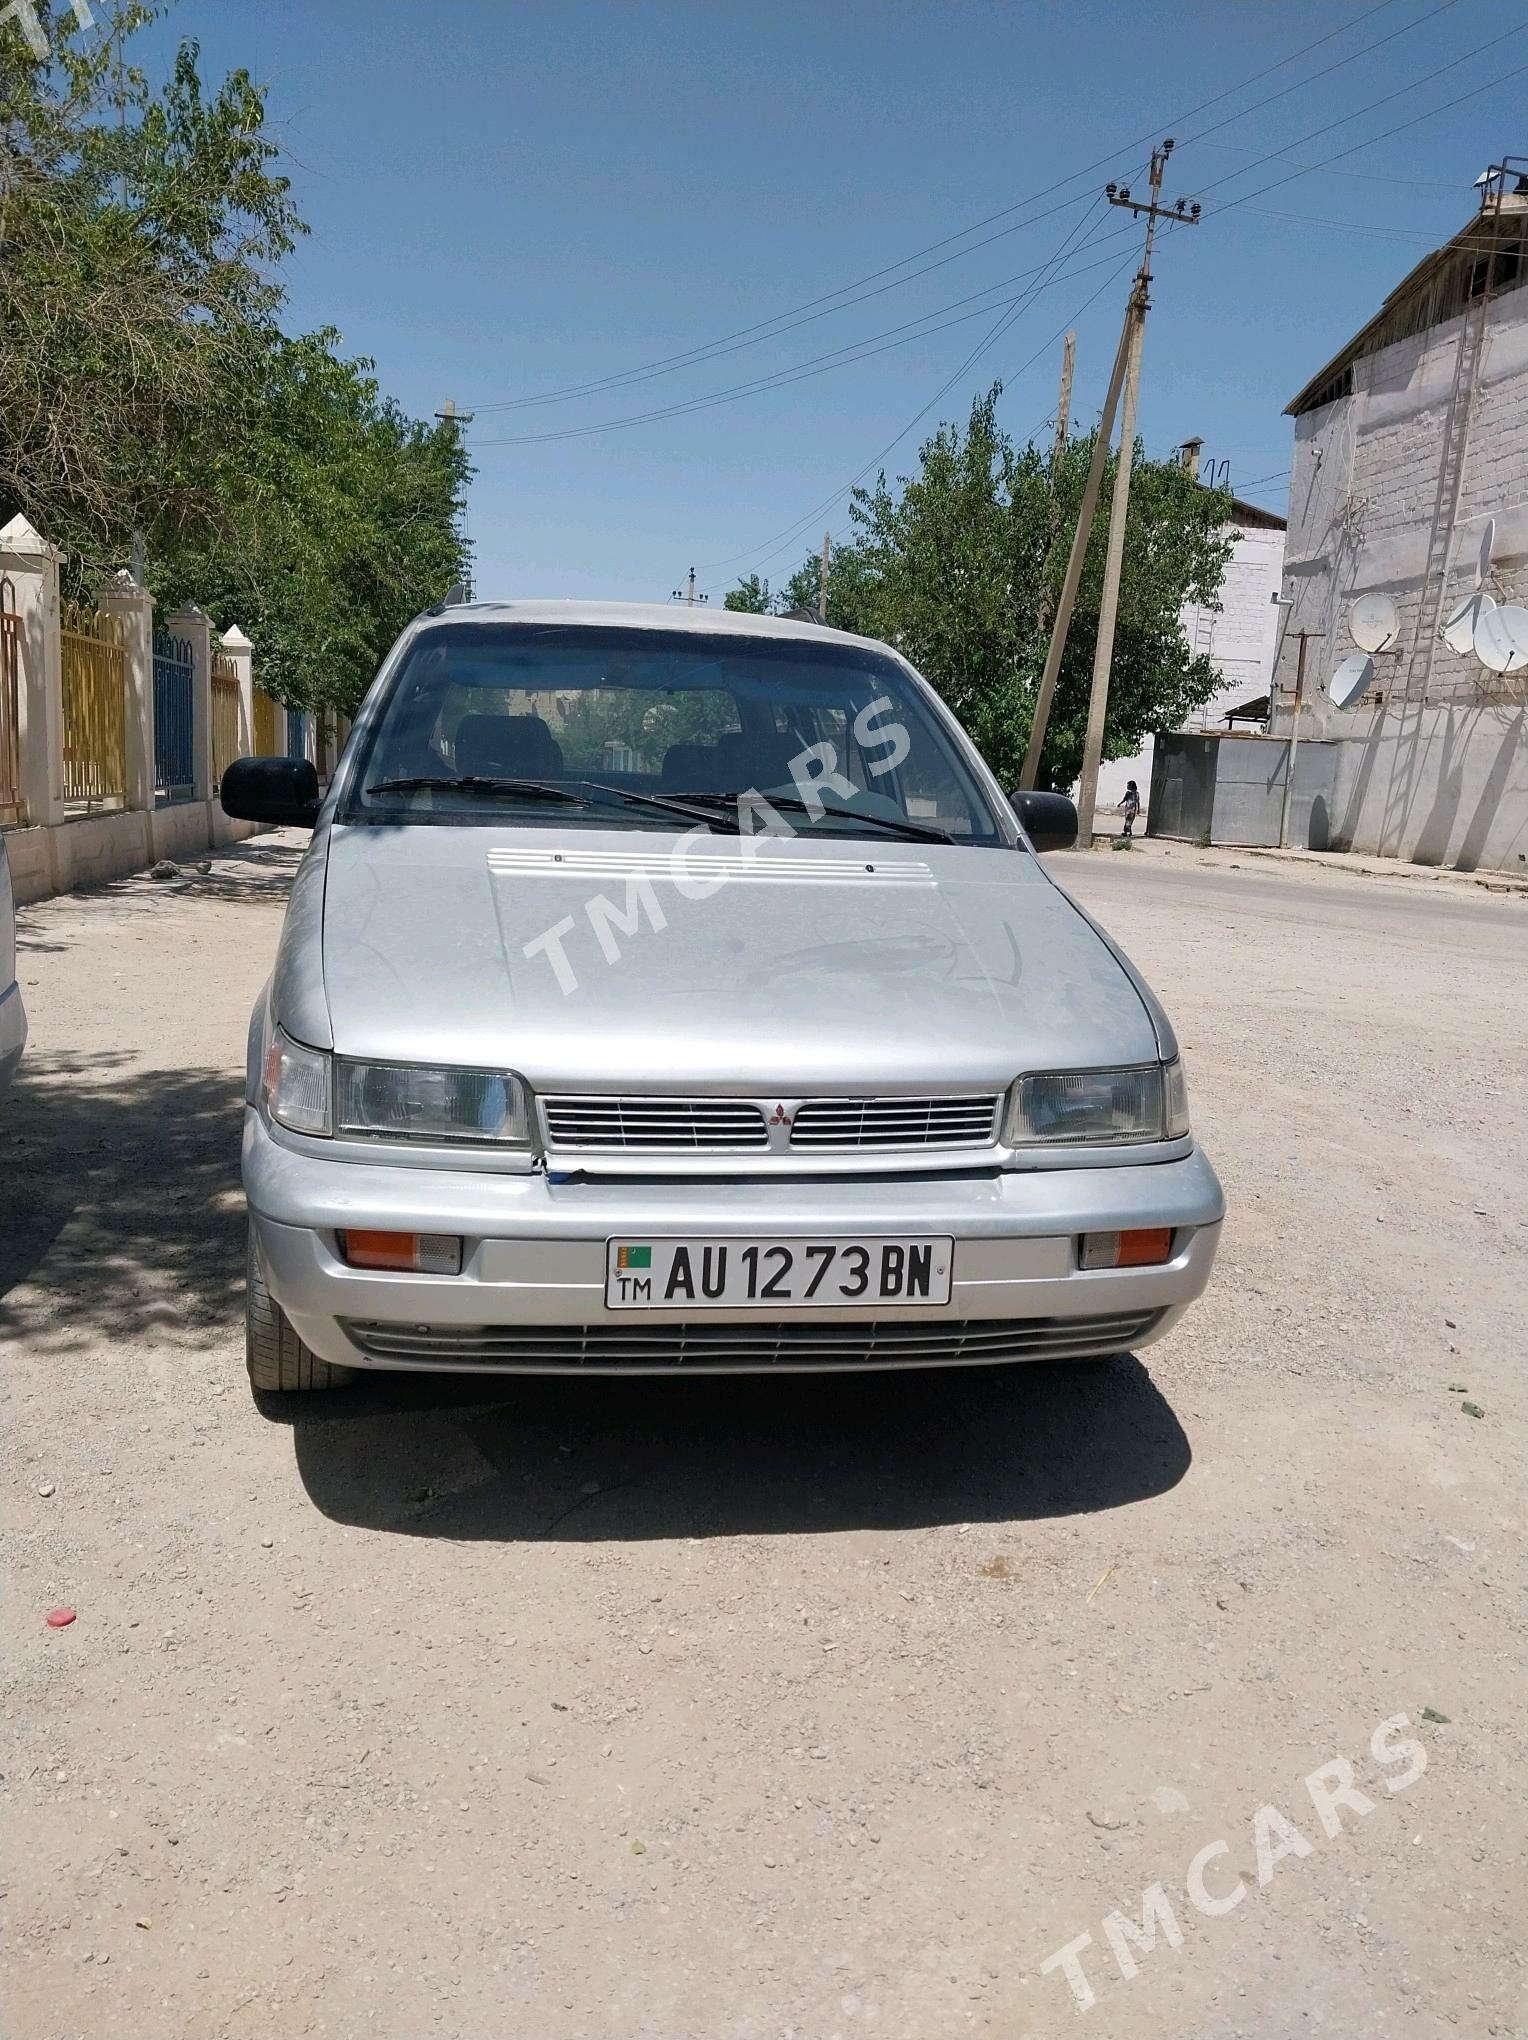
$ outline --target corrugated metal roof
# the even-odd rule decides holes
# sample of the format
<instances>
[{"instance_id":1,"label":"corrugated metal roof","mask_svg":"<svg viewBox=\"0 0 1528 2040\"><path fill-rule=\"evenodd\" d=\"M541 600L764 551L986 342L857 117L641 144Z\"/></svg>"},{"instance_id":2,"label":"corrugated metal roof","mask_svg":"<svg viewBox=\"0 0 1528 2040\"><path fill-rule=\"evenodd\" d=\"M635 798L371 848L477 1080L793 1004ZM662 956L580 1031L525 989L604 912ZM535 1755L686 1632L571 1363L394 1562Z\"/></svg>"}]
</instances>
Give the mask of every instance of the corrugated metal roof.
<instances>
[{"instance_id":1,"label":"corrugated metal roof","mask_svg":"<svg viewBox=\"0 0 1528 2040\"><path fill-rule=\"evenodd\" d=\"M1488 248L1519 239L1528 225L1528 199L1508 195L1497 200L1491 213L1478 213L1450 240L1424 257L1387 296L1378 312L1301 389L1285 407L1285 415L1297 416L1343 393L1326 388L1358 360L1407 335L1458 315L1464 304L1441 308L1450 271L1457 269L1461 274ZM1407 314L1416 312L1430 292L1439 295L1439 305L1433 316L1407 319Z\"/></svg>"}]
</instances>

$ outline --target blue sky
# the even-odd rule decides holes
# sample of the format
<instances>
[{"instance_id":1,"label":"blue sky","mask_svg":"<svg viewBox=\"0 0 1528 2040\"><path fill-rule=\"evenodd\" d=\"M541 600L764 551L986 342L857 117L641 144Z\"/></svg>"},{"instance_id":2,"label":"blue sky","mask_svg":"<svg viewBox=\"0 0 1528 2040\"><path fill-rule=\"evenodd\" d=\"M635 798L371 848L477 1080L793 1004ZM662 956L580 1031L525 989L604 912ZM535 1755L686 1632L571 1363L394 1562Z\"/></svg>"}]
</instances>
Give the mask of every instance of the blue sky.
<instances>
[{"instance_id":1,"label":"blue sky","mask_svg":"<svg viewBox=\"0 0 1528 2040\"><path fill-rule=\"evenodd\" d=\"M714 601L752 566L778 579L848 514L808 515L887 445L955 372L1026 285L989 292L982 315L778 389L616 431L528 444L491 444L695 400L884 334L1065 254L1054 277L886 460L905 473L922 435L1001 376L1004 422L1022 438L1053 414L1064 325L1078 329L1077 411L1086 420L1100 403L1128 281L1128 217L1093 202L1110 176L1139 187L1150 133L1179 135L1165 193L1202 199L1207 220L1160 247L1138 426L1154 455L1194 433L1256 499L1282 509L1291 435L1281 407L1421 255L1468 219L1474 176L1505 151L1526 151L1523 9L1504 0L1233 0L1166 6L1008 0L777 0L768 10L724 0L179 0L145 48L161 56L179 34L199 39L207 75L245 63L264 85L310 235L288 266L290 326L334 325L409 410L432 413L447 395L476 411L471 519L480 591L664 599L693 561ZM831 315L638 384L522 409L489 407L638 369L812 304L994 213L1020 208L923 259L957 259ZM1271 181L1438 107L1437 115L1260 196ZM1324 36L1328 42L1196 115L1190 111ZM802 533L771 554L768 542L801 521Z\"/></svg>"}]
</instances>

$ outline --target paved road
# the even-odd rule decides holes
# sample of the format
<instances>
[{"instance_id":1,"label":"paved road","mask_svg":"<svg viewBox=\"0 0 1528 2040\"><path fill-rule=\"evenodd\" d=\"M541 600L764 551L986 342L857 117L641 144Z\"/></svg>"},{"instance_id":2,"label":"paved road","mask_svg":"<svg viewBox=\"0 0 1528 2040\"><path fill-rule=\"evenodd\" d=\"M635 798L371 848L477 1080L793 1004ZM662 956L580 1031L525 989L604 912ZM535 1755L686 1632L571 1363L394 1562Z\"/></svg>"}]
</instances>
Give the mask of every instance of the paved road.
<instances>
[{"instance_id":1,"label":"paved road","mask_svg":"<svg viewBox=\"0 0 1528 2040\"><path fill-rule=\"evenodd\" d=\"M9 2033L39 2036L479 2035L739 2040L1051 2036L1074 2028L1063 1946L1097 2000L1079 2030L1129 2036L1528 2034L1520 1949L1524 1903L1525 1421L1528 904L1148 850L1057 863L1163 990L1188 1048L1197 1123L1226 1179L1232 1214L1213 1293L1166 1342L1101 1370L688 1384L373 1382L283 1415L258 1410L243 1389L236 1129L244 1014L273 946L293 851L268 841L175 888L140 880L23 916L33 1053L0 1137L0 1319L10 1391L3 1469L13 1568L6 1619ZM1172 1913L1148 1953L1104 1920L1157 1884ZM1345 1757L1363 1797L1321 1818L1302 1779Z\"/></svg>"}]
</instances>

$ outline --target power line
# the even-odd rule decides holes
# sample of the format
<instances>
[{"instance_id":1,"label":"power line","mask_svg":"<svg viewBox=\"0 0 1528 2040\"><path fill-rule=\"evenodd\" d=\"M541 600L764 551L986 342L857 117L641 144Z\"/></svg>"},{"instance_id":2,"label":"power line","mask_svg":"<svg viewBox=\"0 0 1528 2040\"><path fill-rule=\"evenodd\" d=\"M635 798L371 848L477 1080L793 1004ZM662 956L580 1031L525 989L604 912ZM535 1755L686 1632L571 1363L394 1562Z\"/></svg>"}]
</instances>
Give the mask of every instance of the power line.
<instances>
[{"instance_id":1,"label":"power line","mask_svg":"<svg viewBox=\"0 0 1528 2040\"><path fill-rule=\"evenodd\" d=\"M965 360L887 445L850 479L811 511L761 546L708 564L708 568L727 566L758 554L756 565L766 565L796 542L802 532L830 511L862 481L927 414L1012 321L1023 307L1021 299L1014 299ZM1066 247L1063 241L1052 261L1060 257ZM1027 295L1032 298L1040 286L1036 284ZM1100 291L1115 279L1111 276L1100 287ZM1039 352L1053 343L1049 339Z\"/></svg>"},{"instance_id":2,"label":"power line","mask_svg":"<svg viewBox=\"0 0 1528 2040\"><path fill-rule=\"evenodd\" d=\"M1324 66L1310 78L1298 80L1259 102L1259 108L1272 104L1311 83L1317 77L1324 78L1421 26L1428 21L1460 4L1460 0L1439 0L1439 4L1363 48ZM1177 137L1177 146L1184 147L1206 138L1245 116L1237 114L1227 116L1194 134Z\"/></svg>"},{"instance_id":3,"label":"power line","mask_svg":"<svg viewBox=\"0 0 1528 2040\"><path fill-rule=\"evenodd\" d=\"M800 533L860 485L918 425L965 372L982 349L978 348L893 438L844 485L775 540L764 542L771 550L761 552L756 549L710 563L712 569L752 558L757 566L765 565L799 538ZM1029 371L1130 267L1136 257L1131 252L1069 316L1005 381L1016 381ZM834 533L835 544L840 541L850 527L846 526Z\"/></svg>"},{"instance_id":4,"label":"power line","mask_svg":"<svg viewBox=\"0 0 1528 2040\"><path fill-rule=\"evenodd\" d=\"M1043 263L902 324L747 382L636 414L581 426L477 441L475 448L536 444L591 436L707 409L751 395L769 391L878 355L979 317L997 308L989 302L977 304L973 310L958 311L974 299L990 300L993 295L1031 276L1043 279L1024 295L1031 298L1059 277L1045 273L1056 269L1056 256ZM1059 274L1082 274L1102 263L1085 263ZM1121 237L1113 233L1096 244L1102 246ZM1002 311L1012 311L1013 300Z\"/></svg>"},{"instance_id":5,"label":"power line","mask_svg":"<svg viewBox=\"0 0 1528 2040\"><path fill-rule=\"evenodd\" d=\"M1520 23L1457 57L1359 108L1351 110L1204 188L1212 192L1334 129L1350 127L1353 121L1443 76L1503 42L1520 38L1523 29ZM1485 81L1482 85L1414 115L1379 134L1362 139L1324 159L1320 164L1293 169L1286 175L1224 204L1205 209L1212 216L1245 204L1304 175L1325 168L1351 154L1376 144L1512 79L1528 66L1524 65Z\"/></svg>"},{"instance_id":6,"label":"power line","mask_svg":"<svg viewBox=\"0 0 1528 2040\"><path fill-rule=\"evenodd\" d=\"M1352 120L1374 110L1456 68L1517 34L1519 30L1513 29L1490 39L1447 64L1436 68L1424 78L1415 79L1355 111L1351 110L1340 119L1327 123L1294 141L1277 149L1268 152L1206 189L1214 190L1260 167L1263 163L1275 161L1288 154L1290 149L1300 147L1336 127L1350 125ZM1361 149L1373 146L1395 134L1454 106L1476 97L1528 69L1526 64L1517 69L1487 81L1481 86L1439 106L1428 108L1378 135L1369 137L1335 153L1318 165L1304 166L1291 172L1285 177L1275 180L1240 199L1227 200L1223 205L1207 209L1207 216L1212 216L1238 207L1300 176L1326 167ZM844 489L837 492L826 507L857 485L868 471L886 456L880 454ZM738 560L756 558L752 552L745 552L712 564L716 566L730 565ZM816 516L821 514L820 510L810 514L792 529L793 534L816 520ZM919 419L945 394L950 385L946 383L919 415ZM762 564L775 553L771 552L757 557L757 564ZM916 417L898 438L902 438L919 421ZM957 371L955 380L964 372L963 368ZM1431 18L1430 14L1417 19L1424 20ZM1431 13L1441 12L1443 8L1436 8Z\"/></svg>"},{"instance_id":7,"label":"power line","mask_svg":"<svg viewBox=\"0 0 1528 2040\"><path fill-rule=\"evenodd\" d=\"M820 307L847 308L834 302L930 255L950 246L1074 183L1117 160L1119 155L1140 146L1153 139L1164 125L1171 126L1175 122L1155 123L1151 130L1036 192L867 275L787 311L721 337L717 340L655 360L616 374L524 397L477 404L479 410L506 409L566 400L652 377L719 352L734 351L734 343L747 343L755 338L778 337L767 329L791 330L783 322L807 323L807 314L818 314ZM1176 117L1176 124L1180 125L1258 83L1268 76L1320 48L1395 4L1397 0L1378 0L1352 19ZM1217 125L1224 126L1231 120L1244 118L1275 99L1286 96L1286 90L1282 90L1268 99L1257 102ZM1017 231L1046 217L1049 213L1035 215L1029 220L1016 223L1004 233ZM980 242L959 251L945 260L958 260L989 242ZM927 272L925 268L901 279L885 288L897 288ZM1377 43L1365 47L1341 62L1350 62L1381 45ZM1298 82L1296 86L1310 83L1326 73L1322 70ZM1387 42L1408 31L1403 29L1379 40ZM1414 27L1431 16L1421 16L1407 27ZM1457 4L1457 0L1443 0L1444 5Z\"/></svg>"}]
</instances>

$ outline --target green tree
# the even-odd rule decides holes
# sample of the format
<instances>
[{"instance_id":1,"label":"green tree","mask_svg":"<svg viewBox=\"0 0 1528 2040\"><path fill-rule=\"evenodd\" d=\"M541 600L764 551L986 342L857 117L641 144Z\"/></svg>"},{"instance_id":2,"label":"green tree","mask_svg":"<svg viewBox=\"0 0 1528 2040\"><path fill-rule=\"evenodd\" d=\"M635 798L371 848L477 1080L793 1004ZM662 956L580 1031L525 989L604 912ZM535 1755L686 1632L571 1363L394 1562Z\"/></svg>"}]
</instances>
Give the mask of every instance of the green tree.
<instances>
[{"instance_id":1,"label":"green tree","mask_svg":"<svg viewBox=\"0 0 1528 2040\"><path fill-rule=\"evenodd\" d=\"M1017 783L1046 647L1045 619L1053 614L1093 446L1091 435L1073 437L1062 451L1053 492L1048 451L1016 446L995 420L1000 384L974 403L966 428L944 424L921 448L916 475L855 492L852 512L858 536L834 551L829 587L829 623L886 640L901 650L940 690L1005 783ZM1193 654L1178 621L1185 602L1214 602L1233 543L1226 530L1228 497L1200 487L1173 462L1151 462L1137 445L1104 747L1105 757L1130 756L1147 732L1174 727L1215 691L1219 678L1208 659ZM1047 733L1042 770L1059 785L1073 781L1081 766L1115 458L1110 456ZM817 562L809 557L783 592L816 590Z\"/></svg>"},{"instance_id":2,"label":"green tree","mask_svg":"<svg viewBox=\"0 0 1528 2040\"><path fill-rule=\"evenodd\" d=\"M0 24L0 523L19 511L65 551L70 590L84 594L127 560L135 531L145 535L151 587L163 602L190 597L252 635L262 682L296 705L353 707L402 622L445 592L466 566L456 520L469 468L453 427L416 424L379 393L367 362L342 360L328 331L293 340L281 333L278 267L303 231L267 125L264 94L238 69L213 91L202 85L195 43L181 43L168 82L156 93L123 51L154 10L123 0L108 35L81 31L69 6L38 0L50 52L39 60L13 22Z\"/></svg>"},{"instance_id":3,"label":"green tree","mask_svg":"<svg viewBox=\"0 0 1528 2040\"><path fill-rule=\"evenodd\" d=\"M335 334L323 332L291 341L273 334L261 377L262 403L236 463L229 463L215 527L203 543L184 543L150 571L156 594L169 605L193 598L225 622L238 621L256 644L262 684L296 707L354 710L390 644L407 621L459 577L465 564L454 518L468 467L454 427L412 421L380 394L367 361L343 361L334 351Z\"/></svg>"},{"instance_id":4,"label":"green tree","mask_svg":"<svg viewBox=\"0 0 1528 2040\"><path fill-rule=\"evenodd\" d=\"M773 607L768 580L763 580L755 573L740 579L738 585L726 593L723 605L728 611L759 614L769 613Z\"/></svg>"}]
</instances>

